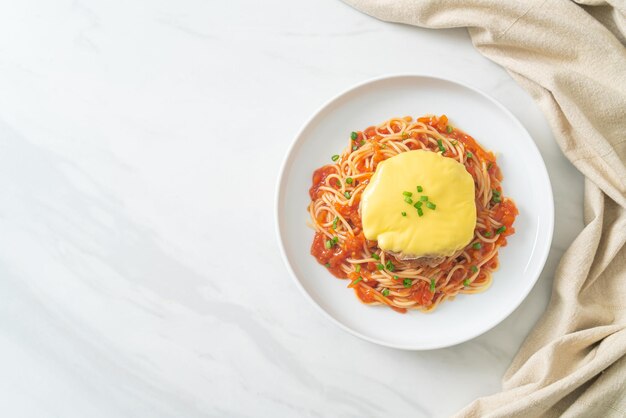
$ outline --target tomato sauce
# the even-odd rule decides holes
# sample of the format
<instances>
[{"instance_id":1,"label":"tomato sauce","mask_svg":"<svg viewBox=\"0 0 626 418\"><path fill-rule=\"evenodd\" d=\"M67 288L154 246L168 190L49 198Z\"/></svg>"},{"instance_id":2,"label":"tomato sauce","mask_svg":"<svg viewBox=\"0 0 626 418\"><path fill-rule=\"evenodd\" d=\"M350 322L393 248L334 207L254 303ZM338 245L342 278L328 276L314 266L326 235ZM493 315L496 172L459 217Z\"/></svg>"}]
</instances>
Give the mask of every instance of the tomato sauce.
<instances>
[{"instance_id":1,"label":"tomato sauce","mask_svg":"<svg viewBox=\"0 0 626 418\"><path fill-rule=\"evenodd\" d=\"M317 259L320 264L326 265L329 271L335 276L339 278L346 278L346 275L341 268L342 265L348 258L359 257L362 251L364 238L362 233L345 240L343 243L338 243L326 249L326 241L328 241L328 237L320 232L316 232L311 249L311 254Z\"/></svg>"},{"instance_id":2,"label":"tomato sauce","mask_svg":"<svg viewBox=\"0 0 626 418\"><path fill-rule=\"evenodd\" d=\"M414 300L419 304L425 307L427 307L431 305L433 301L434 292L430 292L430 285L420 279L419 282L412 287L412 292L410 298Z\"/></svg>"},{"instance_id":3,"label":"tomato sauce","mask_svg":"<svg viewBox=\"0 0 626 418\"><path fill-rule=\"evenodd\" d=\"M309 194L311 198L311 200L315 200L320 197L323 193L318 189L322 186L325 185L327 176L331 174L339 174L335 166L331 165L326 165L315 170L313 174L313 182L312 186L309 190ZM331 187L340 188L340 186L336 184L334 186L331 182Z\"/></svg>"},{"instance_id":4,"label":"tomato sauce","mask_svg":"<svg viewBox=\"0 0 626 418\"><path fill-rule=\"evenodd\" d=\"M377 300L373 293L373 289L368 286L355 286L355 293L360 300L365 303L372 303L377 301Z\"/></svg>"},{"instance_id":5,"label":"tomato sauce","mask_svg":"<svg viewBox=\"0 0 626 418\"><path fill-rule=\"evenodd\" d=\"M502 246L506 246L506 237L513 234L515 231L514 227L512 226L515 219L519 212L516 206L513 201L509 199L505 199L504 201L497 205L493 218L504 225L506 228L503 232L499 234L499 238L497 243Z\"/></svg>"}]
</instances>

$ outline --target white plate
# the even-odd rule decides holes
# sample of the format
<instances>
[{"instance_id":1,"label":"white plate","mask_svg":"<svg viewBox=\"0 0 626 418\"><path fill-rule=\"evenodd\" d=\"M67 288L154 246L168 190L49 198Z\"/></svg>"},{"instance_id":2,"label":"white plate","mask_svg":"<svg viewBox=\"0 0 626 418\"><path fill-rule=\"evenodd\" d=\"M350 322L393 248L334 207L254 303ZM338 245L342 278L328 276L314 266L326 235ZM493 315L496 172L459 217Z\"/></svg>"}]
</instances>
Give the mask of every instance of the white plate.
<instances>
[{"instance_id":1,"label":"white plate","mask_svg":"<svg viewBox=\"0 0 626 418\"><path fill-rule=\"evenodd\" d=\"M552 238L554 219L553 199L550 181L542 158L528 132L510 112L489 96L465 85L445 79L413 75L400 75L371 80L341 94L322 107L304 126L296 138L285 159L278 183L276 212L277 230L283 256L289 270L303 293L332 320L346 330L368 341L395 348L421 350L451 346L471 339L489 330L509 315L525 298L537 280L547 258ZM505 194L514 199L519 210L514 226L517 232L508 238L508 245L500 249L500 269L494 273L492 286L482 294L458 295L455 300L445 302L432 313L426 314L416 311L399 314L386 307L362 305L351 289L346 288L348 282L334 277L309 254L314 231L306 225L309 217L306 207L310 201L308 193L314 169L330 162L330 156L340 153L346 145L351 131L361 130L395 116L420 116L426 114L446 114L454 125L471 135L484 147L495 152L504 177L502 185Z\"/></svg>"}]
</instances>

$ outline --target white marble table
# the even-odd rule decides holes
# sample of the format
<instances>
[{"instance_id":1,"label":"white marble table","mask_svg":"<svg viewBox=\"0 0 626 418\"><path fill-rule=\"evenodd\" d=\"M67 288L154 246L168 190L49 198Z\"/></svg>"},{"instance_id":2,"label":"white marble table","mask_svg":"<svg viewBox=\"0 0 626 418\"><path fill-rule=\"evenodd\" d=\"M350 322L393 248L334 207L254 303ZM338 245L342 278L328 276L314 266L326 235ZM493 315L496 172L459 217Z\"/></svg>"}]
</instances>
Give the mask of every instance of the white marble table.
<instances>
[{"instance_id":1,"label":"white marble table","mask_svg":"<svg viewBox=\"0 0 626 418\"><path fill-rule=\"evenodd\" d=\"M358 13L337 0L289 1L23 0L0 4L0 371L0 409L6 417L222 417L259 416L408 417L447 416L477 397L495 392L514 354L548 302L552 274L562 253L582 227L582 178L561 154L539 108L505 71L475 52L465 30L427 30L383 23ZM439 75L465 82L494 96L520 119L538 144L552 179L557 209L554 242L545 271L527 300L507 320L483 336L453 348L427 352L402 352L366 343L338 329L307 303L288 276L278 252L273 222L274 189L281 160L300 125L328 98L356 83L383 74L410 72Z\"/></svg>"}]
</instances>

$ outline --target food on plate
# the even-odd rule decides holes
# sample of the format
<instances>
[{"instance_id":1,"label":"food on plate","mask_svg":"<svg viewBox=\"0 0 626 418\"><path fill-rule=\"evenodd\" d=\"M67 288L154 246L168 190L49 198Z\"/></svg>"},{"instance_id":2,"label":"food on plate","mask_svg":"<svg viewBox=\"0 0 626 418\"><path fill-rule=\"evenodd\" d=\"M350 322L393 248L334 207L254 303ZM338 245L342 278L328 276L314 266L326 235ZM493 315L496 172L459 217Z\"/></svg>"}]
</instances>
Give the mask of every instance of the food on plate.
<instances>
[{"instance_id":1,"label":"food on plate","mask_svg":"<svg viewBox=\"0 0 626 418\"><path fill-rule=\"evenodd\" d=\"M331 156L331 163L315 170L310 191L311 202L308 208L315 231L311 254L336 277L347 280L360 300L367 304L383 304L399 312L415 309L428 312L460 293L477 293L489 287L493 273L498 267L498 251L514 231L513 224L518 212L514 202L503 194L501 184L502 176L493 153L484 150L472 137L450 124L446 116L435 116L392 118L379 125L351 133L348 147L340 154Z\"/></svg>"}]
</instances>

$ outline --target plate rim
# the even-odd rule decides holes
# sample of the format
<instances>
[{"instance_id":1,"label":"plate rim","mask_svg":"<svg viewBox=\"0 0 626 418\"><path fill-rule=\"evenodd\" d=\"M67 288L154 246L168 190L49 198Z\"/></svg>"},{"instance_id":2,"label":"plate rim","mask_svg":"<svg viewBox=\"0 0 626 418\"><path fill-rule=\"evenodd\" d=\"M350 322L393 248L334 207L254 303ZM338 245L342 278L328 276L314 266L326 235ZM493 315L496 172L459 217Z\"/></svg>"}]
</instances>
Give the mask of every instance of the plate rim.
<instances>
[{"instance_id":1,"label":"plate rim","mask_svg":"<svg viewBox=\"0 0 626 418\"><path fill-rule=\"evenodd\" d=\"M554 231L554 195L550 178L544 159L533 138L525 127L513 113L495 98L479 89L457 80L451 78L417 73L394 73L367 79L352 85L322 103L300 127L290 144L283 158L278 175L275 192L274 210L275 231L282 259L295 285L308 301L325 317L345 331L363 340L386 347L409 351L426 351L455 346L474 339L493 329L511 315L526 299L531 291L535 286L544 269L548 257L551 251ZM535 277L530 281L522 297L506 311L505 315L469 336L443 343L430 345L395 344L365 335L344 324L319 305L304 287L295 272L287 255L282 237L282 232L280 224L280 203L284 193L284 187L286 168L292 158L292 153L300 141L302 135L314 120L328 107L343 97L356 90L368 85L387 80L402 78L430 79L452 83L474 92L493 104L506 115L525 132L529 139L529 150L536 155L541 163L541 175L545 176L547 189L549 196L549 207L545 211L548 230L545 249L540 258L540 266Z\"/></svg>"}]
</instances>

